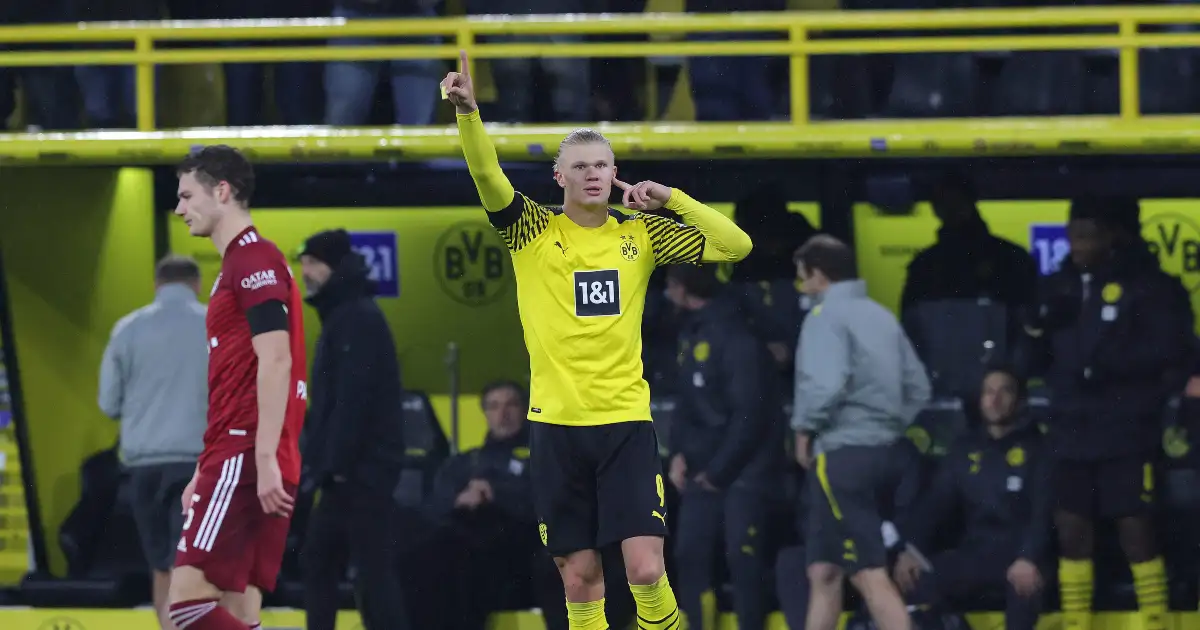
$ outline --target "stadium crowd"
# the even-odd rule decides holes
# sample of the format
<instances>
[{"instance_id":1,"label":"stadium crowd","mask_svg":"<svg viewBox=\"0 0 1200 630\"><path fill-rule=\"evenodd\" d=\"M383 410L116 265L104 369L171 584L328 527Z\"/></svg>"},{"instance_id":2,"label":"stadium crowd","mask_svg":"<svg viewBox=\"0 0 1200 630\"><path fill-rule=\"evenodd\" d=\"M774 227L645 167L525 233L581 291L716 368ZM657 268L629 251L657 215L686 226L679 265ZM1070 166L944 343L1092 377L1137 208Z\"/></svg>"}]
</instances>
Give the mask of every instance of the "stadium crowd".
<instances>
[{"instance_id":1,"label":"stadium crowd","mask_svg":"<svg viewBox=\"0 0 1200 630\"><path fill-rule=\"evenodd\" d=\"M863 364L837 341L877 306L864 299L850 248L817 232L770 186L751 193L736 206L737 221L757 244L751 255L731 268L667 266L653 277L644 324L643 362L652 393L672 536L669 547L680 608L689 620L705 620L704 591L714 590L718 608L736 612L741 628L762 628L769 610L782 609L791 627L814 627L812 605L844 598L840 584L826 583L809 568L820 551L811 519L839 494L838 480L871 468L889 480L867 520L890 578L916 610L918 628L946 628L963 611L1005 610L1008 628L1033 628L1041 611L1062 609L1068 628L1087 628L1093 599L1112 609L1141 609L1147 628L1161 628L1167 608L1195 609L1200 579L1194 486L1200 404L1200 352L1185 291L1142 238L1136 199L1073 199L1067 233L1072 248L1057 271L1041 277L1028 251L988 232L969 177L951 172L923 185L941 224L935 244L917 254L909 267L899 315L914 358ZM303 440L304 472L279 601L303 601L311 628L329 628L350 584L369 627L481 628L492 611L541 608L550 628L566 628L561 583L538 540L529 474L528 398L523 384L498 380L479 396L489 431L482 447L450 456L446 438L422 395L400 391L392 338L368 291L367 271L343 230L310 237L300 255L309 304L319 312L322 328L313 365L311 406ZM102 370L101 403L108 414L122 417L122 457L131 471L132 510L151 569L165 570L179 523L162 505L174 506L198 447L195 416L154 410L154 424L129 415L147 395L121 359L143 351L172 363L148 331L194 327L199 271L192 261L171 256L159 264L157 302L118 324ZM904 405L888 412L905 421L882 436L887 456L849 468L825 467L806 443L815 434L821 454L864 437L812 427L813 406L869 409L881 394L855 387L823 394L818 382L830 373L856 373L904 370ZM607 616L615 628L634 616L620 569L613 568ZM609 549L604 562L620 567L620 549ZM877 552L847 548L843 561Z\"/></svg>"},{"instance_id":2,"label":"stadium crowd","mask_svg":"<svg viewBox=\"0 0 1200 630\"><path fill-rule=\"evenodd\" d=\"M811 61L811 116L815 119L1101 114L1118 111L1117 51L1098 50L1085 52L1057 51L820 56ZM916 9L1109 4L1105 2L1070 3L1053 0L691 0L685 3L638 0L256 0L249 2L182 0L53 0L36 3L9 2L0 7L0 25L163 19L241 19L333 17L350 19L431 17L437 15L511 15L669 11L717 13L742 11ZM448 66L441 59L272 64L230 63L189 76L188 81L203 88L203 99L224 100L210 106L224 113L215 117L229 125L422 125L436 122L437 83ZM488 120L515 123L643 120L662 117L669 99L660 99L656 112L640 87L647 81L647 65L638 59L520 59L488 61L498 94L483 107ZM0 117L16 127L49 130L133 127L136 115L132 67L79 66L0 69ZM787 119L786 59L765 57L653 58L651 78L660 93L670 95L683 75L689 80L698 121ZM1194 51L1187 49L1147 50L1141 57L1141 112L1153 114L1200 112L1200 96L1195 89ZM159 125L190 126L213 123L194 111ZM329 40L329 46L371 45L381 40L354 38ZM7 49L54 49L65 44L11 44ZM297 42L229 42L229 46L264 46ZM715 33L694 36L699 40L718 41L731 36ZM584 39L548 35L549 43ZM491 41L539 41L497 37ZM433 39L392 43L437 43ZM881 38L902 33L876 33Z\"/></svg>"}]
</instances>

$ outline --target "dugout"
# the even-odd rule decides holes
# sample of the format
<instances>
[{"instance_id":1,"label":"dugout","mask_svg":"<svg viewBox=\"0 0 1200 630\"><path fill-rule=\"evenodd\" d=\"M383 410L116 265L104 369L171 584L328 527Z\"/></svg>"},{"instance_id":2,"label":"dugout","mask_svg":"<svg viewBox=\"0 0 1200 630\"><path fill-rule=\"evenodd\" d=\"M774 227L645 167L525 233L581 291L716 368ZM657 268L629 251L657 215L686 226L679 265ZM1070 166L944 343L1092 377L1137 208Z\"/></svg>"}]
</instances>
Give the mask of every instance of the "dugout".
<instances>
[{"instance_id":1,"label":"dugout","mask_svg":"<svg viewBox=\"0 0 1200 630\"><path fill-rule=\"evenodd\" d=\"M151 300L153 261L168 251L196 255L209 283L219 262L207 241L192 239L170 215L175 185L170 165L196 144L224 142L247 149L260 166L256 222L287 251L320 229L342 225L358 235L356 246L372 259L401 351L407 387L428 392L439 419L450 418L449 378L442 366L448 343L455 342L462 361L461 390L470 393L494 377L524 378L527 369L504 246L486 224L460 163L435 161L460 155L453 129L289 129L153 131L143 116L141 131L0 135L0 325L13 422L0 451L6 454L0 494L0 579L14 584L31 564L54 576L65 570L55 533L79 497L78 466L114 442L117 428L95 408L96 370L110 330L118 318ZM1078 191L1143 196L1148 239L1160 238L1167 270L1183 275L1196 305L1200 299L1200 181L1191 175L1200 164L1200 117L1143 117L1137 112L1136 57L1121 53L1122 114L1093 118L836 122L809 122L803 114L786 123L696 125L687 123L600 125L613 142L622 172L675 185L727 212L741 195L761 184L783 183L793 211L857 246L861 271L882 303L896 305L907 259L933 240L937 222L920 199L919 181L947 166L969 170L979 187L984 217L997 234L1055 256L1059 233L1034 228L1064 223L1067 198ZM965 50L1046 45L1046 41L960 36L950 43L914 36L882 44L848 38L820 46L804 37L810 29L848 29L853 25L838 13L738 17L674 16L568 22L529 20L520 28L590 34L723 29L748 33L785 27L792 39L775 42L584 44L562 47L570 55L777 54L792 57L793 104L806 103L806 58L866 45L873 51ZM325 48L154 50L155 41L171 39L301 37L412 31L413 24L309 25L263 24L228 30L183 26L0 29L0 41L131 41L138 49L67 58L71 53L0 53L5 64L140 63L141 103L151 104L152 65L195 62L323 58ZM929 22L944 27L1021 23L1134 25L1134 34L1079 36L1070 45L1133 51L1154 45L1200 46L1200 34L1137 35L1137 25L1198 19L1183 9L1063 9L1035 13L988 12L858 14L879 29L915 29ZM514 185L536 199L554 200L557 192L546 165L567 128L560 126L501 127L492 132ZM30 611L0 614L3 627L117 628L123 617ZM433 54L450 59L457 46L423 48L396 46L345 49L364 58ZM468 40L501 27L492 24L435 19L421 27ZM472 446L482 437L473 399L463 397L460 446ZM470 45L476 58L541 54L524 45ZM309 338L316 338L316 321L307 312Z\"/></svg>"}]
</instances>

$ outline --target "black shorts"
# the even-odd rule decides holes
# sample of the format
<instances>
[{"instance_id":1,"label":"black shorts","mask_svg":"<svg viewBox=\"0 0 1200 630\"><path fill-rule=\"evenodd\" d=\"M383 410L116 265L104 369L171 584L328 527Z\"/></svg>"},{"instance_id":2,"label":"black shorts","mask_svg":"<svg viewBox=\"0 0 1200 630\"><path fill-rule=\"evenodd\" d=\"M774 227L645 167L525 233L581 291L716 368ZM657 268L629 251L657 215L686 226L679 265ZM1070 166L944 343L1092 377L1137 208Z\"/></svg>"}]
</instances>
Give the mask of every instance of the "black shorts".
<instances>
[{"instance_id":1,"label":"black shorts","mask_svg":"<svg viewBox=\"0 0 1200 630\"><path fill-rule=\"evenodd\" d=\"M173 567L184 520L181 503L182 494L196 470L195 464L180 463L130 467L129 471L132 500L132 510L144 555L153 571L168 572Z\"/></svg>"},{"instance_id":2,"label":"black shorts","mask_svg":"<svg viewBox=\"0 0 1200 630\"><path fill-rule=\"evenodd\" d=\"M531 468L534 504L538 517L541 540L553 556L560 557L579 550L596 549L634 537L667 536L665 490L656 434L650 421L634 421L595 426L569 426L531 422Z\"/></svg>"},{"instance_id":3,"label":"black shorts","mask_svg":"<svg viewBox=\"0 0 1200 630\"><path fill-rule=\"evenodd\" d=\"M1097 461L1057 460L1054 465L1053 481L1057 507L1061 511L1089 518L1111 519L1142 515L1153 510L1155 495L1155 467L1150 458L1137 456Z\"/></svg>"},{"instance_id":4,"label":"black shorts","mask_svg":"<svg viewBox=\"0 0 1200 630\"><path fill-rule=\"evenodd\" d=\"M883 539L881 509L896 479L895 462L892 446L848 446L818 455L808 478L808 513L805 543L808 564L827 563L839 565L850 574L865 569L886 567L887 555Z\"/></svg>"}]
</instances>

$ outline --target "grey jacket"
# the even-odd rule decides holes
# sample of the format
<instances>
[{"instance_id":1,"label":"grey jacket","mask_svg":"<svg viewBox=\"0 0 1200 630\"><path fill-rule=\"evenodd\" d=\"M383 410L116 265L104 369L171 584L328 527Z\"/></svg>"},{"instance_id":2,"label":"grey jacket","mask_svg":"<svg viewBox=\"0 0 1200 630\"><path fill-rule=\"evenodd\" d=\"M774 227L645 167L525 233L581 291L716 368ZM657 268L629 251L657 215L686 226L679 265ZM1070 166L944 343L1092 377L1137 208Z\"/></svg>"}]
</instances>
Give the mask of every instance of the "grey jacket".
<instances>
[{"instance_id":1,"label":"grey jacket","mask_svg":"<svg viewBox=\"0 0 1200 630\"><path fill-rule=\"evenodd\" d=\"M195 462L202 449L207 420L207 378L208 348L205 325L206 310L189 287L169 283L159 288L154 302L124 317L114 327L100 368L99 406L105 414L121 422L120 446L122 461L129 466Z\"/></svg>"},{"instance_id":2,"label":"grey jacket","mask_svg":"<svg viewBox=\"0 0 1200 630\"><path fill-rule=\"evenodd\" d=\"M817 435L813 452L827 452L845 446L871 446L889 444L901 436L930 398L930 387L925 369L894 315L867 296L864 281L835 282L825 293L803 323L796 355L796 382L792 428Z\"/></svg>"}]
</instances>

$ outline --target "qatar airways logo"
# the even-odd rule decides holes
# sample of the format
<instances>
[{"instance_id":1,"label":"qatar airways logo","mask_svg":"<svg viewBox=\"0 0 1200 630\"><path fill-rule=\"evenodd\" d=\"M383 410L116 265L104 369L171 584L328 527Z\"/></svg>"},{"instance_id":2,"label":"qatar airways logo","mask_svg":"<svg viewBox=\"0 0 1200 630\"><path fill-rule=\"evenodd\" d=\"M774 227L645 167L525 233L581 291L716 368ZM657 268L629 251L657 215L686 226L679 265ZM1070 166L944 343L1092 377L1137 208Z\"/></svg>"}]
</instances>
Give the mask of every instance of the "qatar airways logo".
<instances>
[{"instance_id":1,"label":"qatar airways logo","mask_svg":"<svg viewBox=\"0 0 1200 630\"><path fill-rule=\"evenodd\" d=\"M242 288L253 291L264 287L276 285L278 282L274 270L269 269L255 272L241 280L241 284Z\"/></svg>"}]
</instances>

